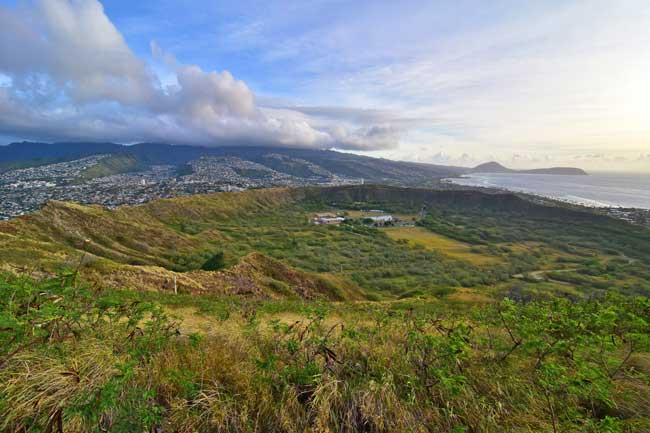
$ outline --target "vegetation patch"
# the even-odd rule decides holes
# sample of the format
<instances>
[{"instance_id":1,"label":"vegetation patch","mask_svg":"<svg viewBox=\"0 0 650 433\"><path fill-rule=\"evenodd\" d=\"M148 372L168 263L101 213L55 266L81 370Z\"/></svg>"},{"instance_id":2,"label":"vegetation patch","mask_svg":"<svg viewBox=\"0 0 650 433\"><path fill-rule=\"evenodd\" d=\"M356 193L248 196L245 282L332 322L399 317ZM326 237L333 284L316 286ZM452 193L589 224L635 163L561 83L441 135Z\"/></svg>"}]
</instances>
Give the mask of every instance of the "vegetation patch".
<instances>
[{"instance_id":1,"label":"vegetation patch","mask_svg":"<svg viewBox=\"0 0 650 433\"><path fill-rule=\"evenodd\" d=\"M581 297L612 290L630 294L650 294L650 231L620 221L567 209L549 208L524 201L516 196L368 186L253 190L237 193L223 193L154 201L145 205L108 210L100 207L51 202L44 209L26 217L0 223L3 246L0 256L3 268L54 275L61 267L82 263L80 274L97 284L167 291L176 277L179 289L200 293L226 294L210 272L230 270L251 254L258 253L275 261L276 266L287 266L313 276L325 275L333 285L320 284L328 299L332 293L364 293L363 297L388 300L408 296L440 297L462 288L504 295L523 281L515 276L545 277L528 283L525 293L544 297L545 288ZM415 215L425 208L426 214L412 227L379 228L355 223L321 227L310 222L313 213L326 208L339 213L353 209L381 209L393 215ZM209 261L218 253L224 254L215 266L209 266ZM550 283L533 288L532 283Z\"/></svg>"},{"instance_id":2,"label":"vegetation patch","mask_svg":"<svg viewBox=\"0 0 650 433\"><path fill-rule=\"evenodd\" d=\"M457 259L464 260L476 265L494 264L500 262L498 257L483 254L470 245L435 233L422 227L388 227L381 229L387 234L389 238L396 240L403 240L412 245L420 245L426 248L437 251L446 255Z\"/></svg>"},{"instance_id":3,"label":"vegetation patch","mask_svg":"<svg viewBox=\"0 0 650 433\"><path fill-rule=\"evenodd\" d=\"M172 431L181 432L357 432L398 433L414 431L499 433L536 431L543 432L631 433L645 431L650 424L650 306L648 299L611 295L573 302L556 298L548 301L518 302L508 299L474 308L422 299L389 302L331 303L277 300L255 301L165 294L104 291L79 283L76 271L54 279L37 281L9 276L0 276L0 425L2 431L94 432ZM176 320L163 312L173 305L183 305Z\"/></svg>"},{"instance_id":4,"label":"vegetation patch","mask_svg":"<svg viewBox=\"0 0 650 433\"><path fill-rule=\"evenodd\" d=\"M115 155L110 155L103 158L96 164L83 170L79 174L79 178L85 180L109 176L111 175L131 172L139 170L143 168L136 156L125 154L117 154Z\"/></svg>"}]
</instances>

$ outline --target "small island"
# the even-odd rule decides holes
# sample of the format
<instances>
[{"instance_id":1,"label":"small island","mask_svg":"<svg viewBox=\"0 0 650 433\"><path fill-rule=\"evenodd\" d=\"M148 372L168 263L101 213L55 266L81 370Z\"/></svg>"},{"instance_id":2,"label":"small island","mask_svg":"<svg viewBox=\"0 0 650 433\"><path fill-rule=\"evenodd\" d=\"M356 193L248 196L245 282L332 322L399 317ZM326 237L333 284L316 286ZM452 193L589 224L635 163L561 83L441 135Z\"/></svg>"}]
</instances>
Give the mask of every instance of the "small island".
<instances>
[{"instance_id":1,"label":"small island","mask_svg":"<svg viewBox=\"0 0 650 433\"><path fill-rule=\"evenodd\" d=\"M589 174L580 168L570 167L557 167L534 169L520 170L510 169L497 162L488 162L479 165L470 170L471 173L497 173L520 174L538 174L561 175L586 175Z\"/></svg>"}]
</instances>

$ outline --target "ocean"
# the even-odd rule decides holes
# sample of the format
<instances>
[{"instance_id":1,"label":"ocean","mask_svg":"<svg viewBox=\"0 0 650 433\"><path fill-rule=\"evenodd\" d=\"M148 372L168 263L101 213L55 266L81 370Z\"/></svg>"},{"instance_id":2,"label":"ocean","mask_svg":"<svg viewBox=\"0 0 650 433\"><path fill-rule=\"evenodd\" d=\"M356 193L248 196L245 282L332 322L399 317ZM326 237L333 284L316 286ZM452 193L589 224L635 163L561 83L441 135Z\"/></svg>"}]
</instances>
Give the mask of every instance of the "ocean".
<instances>
[{"instance_id":1,"label":"ocean","mask_svg":"<svg viewBox=\"0 0 650 433\"><path fill-rule=\"evenodd\" d=\"M453 183L461 185L482 187L499 188L508 190L533 194L582 205L597 207L622 207L650 209L650 174L610 173L591 173L586 176L523 174L483 174L477 173L447 180Z\"/></svg>"}]
</instances>

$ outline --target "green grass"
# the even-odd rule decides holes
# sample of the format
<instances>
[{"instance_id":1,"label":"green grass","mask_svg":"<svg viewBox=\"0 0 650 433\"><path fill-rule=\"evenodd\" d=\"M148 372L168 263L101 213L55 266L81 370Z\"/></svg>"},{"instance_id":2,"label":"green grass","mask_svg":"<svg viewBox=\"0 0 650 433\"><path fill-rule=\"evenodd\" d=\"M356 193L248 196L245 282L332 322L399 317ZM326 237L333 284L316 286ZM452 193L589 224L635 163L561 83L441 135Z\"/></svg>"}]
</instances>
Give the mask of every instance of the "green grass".
<instances>
[{"instance_id":1,"label":"green grass","mask_svg":"<svg viewBox=\"0 0 650 433\"><path fill-rule=\"evenodd\" d=\"M270 189L163 200L115 210L53 202L41 212L0 224L0 266L11 274L0 274L0 430L10 432L127 432L138 431L288 433L517 432L634 433L650 429L650 274L649 231L612 220L559 209L545 209L509 198L363 186L319 189ZM413 215L426 201L428 214L416 227L377 228L355 222L332 226L310 225L309 218L316 210L384 209L393 214ZM223 272L200 270L213 257ZM545 279L526 278L527 273L541 270ZM34 278L15 276L17 266ZM178 282L178 295L169 288L172 278Z\"/></svg>"}]
</instances>

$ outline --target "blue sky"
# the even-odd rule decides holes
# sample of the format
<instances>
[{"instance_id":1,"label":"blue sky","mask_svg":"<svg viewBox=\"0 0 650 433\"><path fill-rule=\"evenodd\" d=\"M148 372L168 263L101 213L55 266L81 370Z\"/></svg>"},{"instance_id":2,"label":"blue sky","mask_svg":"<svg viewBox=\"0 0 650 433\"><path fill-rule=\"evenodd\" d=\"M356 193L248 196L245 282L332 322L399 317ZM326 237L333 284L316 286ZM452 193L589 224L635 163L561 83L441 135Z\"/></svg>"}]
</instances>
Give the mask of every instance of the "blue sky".
<instances>
[{"instance_id":1,"label":"blue sky","mask_svg":"<svg viewBox=\"0 0 650 433\"><path fill-rule=\"evenodd\" d=\"M10 32L0 40L0 133L6 138L51 139L108 139L122 142L156 140L206 145L264 143L279 145L333 148L401 159L467 165L494 159L513 166L576 165L591 169L650 170L650 2L638 0L542 1L238 1L156 1L38 0L0 3L0 31ZM39 31L28 30L34 22L42 24Z\"/></svg>"}]
</instances>

